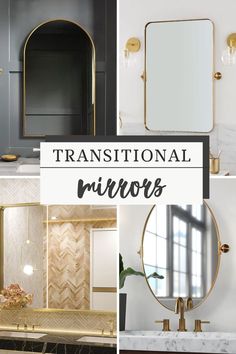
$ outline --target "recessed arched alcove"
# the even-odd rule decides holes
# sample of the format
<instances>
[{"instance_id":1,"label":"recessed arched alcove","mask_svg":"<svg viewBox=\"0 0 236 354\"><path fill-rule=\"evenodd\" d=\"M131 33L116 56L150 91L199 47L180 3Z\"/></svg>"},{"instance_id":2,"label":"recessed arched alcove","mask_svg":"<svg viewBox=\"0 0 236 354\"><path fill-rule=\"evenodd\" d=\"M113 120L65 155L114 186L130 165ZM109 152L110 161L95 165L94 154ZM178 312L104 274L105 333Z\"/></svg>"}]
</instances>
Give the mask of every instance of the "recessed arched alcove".
<instances>
[{"instance_id":1,"label":"recessed arched alcove","mask_svg":"<svg viewBox=\"0 0 236 354\"><path fill-rule=\"evenodd\" d=\"M36 137L50 135L86 135L95 134L95 48L92 40L88 33L76 23L66 20L58 19L43 23L32 30L25 42L23 58L23 137Z\"/></svg>"}]
</instances>

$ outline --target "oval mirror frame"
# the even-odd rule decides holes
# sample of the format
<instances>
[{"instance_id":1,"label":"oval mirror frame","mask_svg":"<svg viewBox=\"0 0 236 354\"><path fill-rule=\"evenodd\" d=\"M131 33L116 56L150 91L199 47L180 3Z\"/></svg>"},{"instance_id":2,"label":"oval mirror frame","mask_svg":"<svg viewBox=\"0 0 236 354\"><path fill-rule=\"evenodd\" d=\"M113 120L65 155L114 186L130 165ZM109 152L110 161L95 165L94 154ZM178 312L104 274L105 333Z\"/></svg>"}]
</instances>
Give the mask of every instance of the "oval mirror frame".
<instances>
[{"instance_id":1,"label":"oval mirror frame","mask_svg":"<svg viewBox=\"0 0 236 354\"><path fill-rule=\"evenodd\" d=\"M192 308L188 309L186 307L185 311L189 311L195 309L201 305L206 301L214 287L218 276L220 265L221 257L222 253L226 253L223 246L227 246L227 253L229 250L229 246L227 245L222 245L220 238L220 234L218 225L215 217L212 210L206 202L204 201L203 203L208 211L215 229L215 235L217 239L217 255L218 255L217 259L217 263L215 273L212 281L211 286L204 297L195 305L194 304ZM163 303L155 294L151 286L148 281L145 269L144 260L144 240L146 229L152 213L157 205L153 205L150 211L147 216L144 226L142 235L141 246L140 251L138 252L141 258L142 270L144 274L144 277L151 293L156 300L161 305L167 309L174 312L174 309L171 308L164 304Z\"/></svg>"}]
</instances>

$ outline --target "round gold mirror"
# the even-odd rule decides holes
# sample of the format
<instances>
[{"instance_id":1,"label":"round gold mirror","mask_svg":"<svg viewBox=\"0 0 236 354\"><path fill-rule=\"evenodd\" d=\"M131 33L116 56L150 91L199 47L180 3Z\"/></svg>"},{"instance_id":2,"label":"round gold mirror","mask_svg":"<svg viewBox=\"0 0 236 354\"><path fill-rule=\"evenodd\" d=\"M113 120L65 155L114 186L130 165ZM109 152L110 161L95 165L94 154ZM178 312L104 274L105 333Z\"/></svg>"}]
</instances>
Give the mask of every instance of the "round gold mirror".
<instances>
[{"instance_id":1,"label":"round gold mirror","mask_svg":"<svg viewBox=\"0 0 236 354\"><path fill-rule=\"evenodd\" d=\"M220 263L221 246L219 237L219 233L215 218L206 203L199 205L168 205L170 206L157 205L153 206L148 216L144 227L141 253L142 257L143 269L149 287L152 293L159 302L168 309L174 311L176 299L181 296L186 302L186 309L190 310L200 305L207 297L211 291L215 283L217 276Z\"/></svg>"}]
</instances>

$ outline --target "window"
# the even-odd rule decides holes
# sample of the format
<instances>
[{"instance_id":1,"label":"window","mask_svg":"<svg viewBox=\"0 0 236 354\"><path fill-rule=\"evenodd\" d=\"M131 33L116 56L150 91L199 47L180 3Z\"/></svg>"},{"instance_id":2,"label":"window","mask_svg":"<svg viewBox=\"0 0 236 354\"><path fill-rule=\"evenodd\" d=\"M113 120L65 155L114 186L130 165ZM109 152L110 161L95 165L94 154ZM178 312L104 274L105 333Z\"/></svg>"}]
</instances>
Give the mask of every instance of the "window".
<instances>
[{"instance_id":1,"label":"window","mask_svg":"<svg viewBox=\"0 0 236 354\"><path fill-rule=\"evenodd\" d=\"M145 271L147 276L155 272L165 277L161 280L153 278L149 278L149 284L154 292L159 297L167 297L171 298L182 297L202 298L205 290L205 281L203 267L204 236L206 231L206 225L204 209L203 205L172 205L166 207L160 206L156 206L150 216L147 226L144 241L144 247L145 251L144 256Z\"/></svg>"}]
</instances>

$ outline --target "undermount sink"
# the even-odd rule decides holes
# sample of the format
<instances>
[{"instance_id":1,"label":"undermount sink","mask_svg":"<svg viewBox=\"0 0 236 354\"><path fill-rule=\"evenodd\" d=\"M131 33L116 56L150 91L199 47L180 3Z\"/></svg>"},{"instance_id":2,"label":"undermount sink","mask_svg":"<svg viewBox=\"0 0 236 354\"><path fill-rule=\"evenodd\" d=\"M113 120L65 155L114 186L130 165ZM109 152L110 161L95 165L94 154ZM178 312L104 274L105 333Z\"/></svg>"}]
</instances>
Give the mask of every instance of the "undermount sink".
<instances>
[{"instance_id":1,"label":"undermount sink","mask_svg":"<svg viewBox=\"0 0 236 354\"><path fill-rule=\"evenodd\" d=\"M117 343L117 338L112 337L94 336L84 336L77 340L77 342L81 342L95 344L113 344L113 345Z\"/></svg>"},{"instance_id":2,"label":"undermount sink","mask_svg":"<svg viewBox=\"0 0 236 354\"><path fill-rule=\"evenodd\" d=\"M20 164L17 169L16 171L17 173L38 174L40 173L40 165L38 164Z\"/></svg>"},{"instance_id":3,"label":"undermount sink","mask_svg":"<svg viewBox=\"0 0 236 354\"><path fill-rule=\"evenodd\" d=\"M120 350L154 351L158 351L163 352L167 351L172 352L205 353L236 353L236 333L210 332L179 332L141 331L125 331L120 333L119 344Z\"/></svg>"},{"instance_id":4,"label":"undermount sink","mask_svg":"<svg viewBox=\"0 0 236 354\"><path fill-rule=\"evenodd\" d=\"M0 331L0 337L23 338L34 339L38 339L44 336L46 336L46 334L42 333L34 333L26 332L8 331Z\"/></svg>"}]
</instances>

